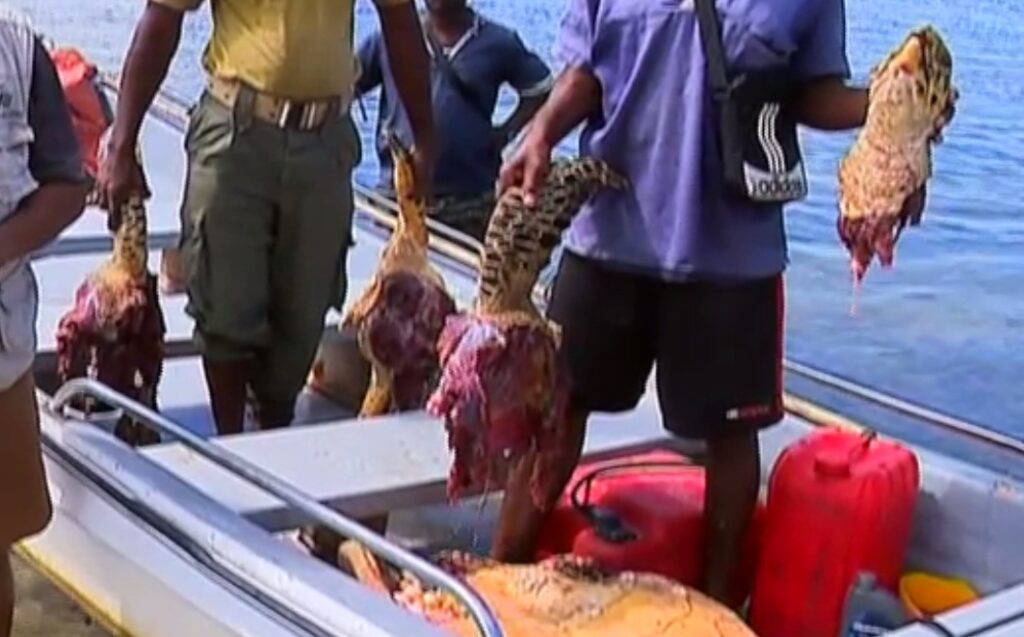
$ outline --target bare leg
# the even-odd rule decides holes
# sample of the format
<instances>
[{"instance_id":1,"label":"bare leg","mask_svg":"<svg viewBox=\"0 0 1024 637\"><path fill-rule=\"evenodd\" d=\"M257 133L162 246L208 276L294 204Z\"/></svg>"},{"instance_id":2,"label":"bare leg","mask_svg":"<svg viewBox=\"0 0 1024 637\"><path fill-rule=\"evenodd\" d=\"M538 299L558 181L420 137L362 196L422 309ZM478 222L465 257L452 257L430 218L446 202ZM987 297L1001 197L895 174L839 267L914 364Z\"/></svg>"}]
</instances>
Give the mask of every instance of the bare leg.
<instances>
[{"instance_id":1,"label":"bare leg","mask_svg":"<svg viewBox=\"0 0 1024 637\"><path fill-rule=\"evenodd\" d=\"M222 362L212 361L204 358L204 369L218 435L237 434L243 432L244 415L247 395L246 390L249 378L250 364L242 361Z\"/></svg>"},{"instance_id":2,"label":"bare leg","mask_svg":"<svg viewBox=\"0 0 1024 637\"><path fill-rule=\"evenodd\" d=\"M742 431L708 441L707 480L705 499L706 575L704 592L736 609L744 602L736 598L736 580L738 561L744 539L755 509L760 479L760 457L756 431Z\"/></svg>"},{"instance_id":3,"label":"bare leg","mask_svg":"<svg viewBox=\"0 0 1024 637\"><path fill-rule=\"evenodd\" d=\"M531 482L536 456L531 453L520 459L509 472L491 557L502 562L521 563L533 561L539 534L547 512L536 505L531 494ZM552 476L546 504L548 508L556 501L571 478L581 456L585 437L586 425L589 413L573 409L566 420L567 431L564 461L559 463L559 473Z\"/></svg>"},{"instance_id":4,"label":"bare leg","mask_svg":"<svg viewBox=\"0 0 1024 637\"><path fill-rule=\"evenodd\" d=\"M10 559L10 547L2 547L0 551L0 637L10 637L12 628L14 601L14 585L12 569Z\"/></svg>"}]
</instances>

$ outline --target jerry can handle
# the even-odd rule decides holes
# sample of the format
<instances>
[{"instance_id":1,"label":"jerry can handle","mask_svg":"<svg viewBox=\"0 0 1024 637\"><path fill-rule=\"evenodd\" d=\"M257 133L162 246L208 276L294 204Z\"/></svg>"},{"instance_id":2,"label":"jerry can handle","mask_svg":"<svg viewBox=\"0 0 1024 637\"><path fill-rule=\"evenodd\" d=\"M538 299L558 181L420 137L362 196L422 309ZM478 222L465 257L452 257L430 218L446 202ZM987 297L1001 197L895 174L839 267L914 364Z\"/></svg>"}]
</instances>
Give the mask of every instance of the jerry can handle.
<instances>
[{"instance_id":1,"label":"jerry can handle","mask_svg":"<svg viewBox=\"0 0 1024 637\"><path fill-rule=\"evenodd\" d=\"M592 505L590 501L592 484L596 478L603 474L630 469L691 467L691 463L682 461L671 461L621 462L596 468L585 474L573 487L570 493L570 501L573 508L580 512L593 527L596 534L604 541L615 544L621 544L639 539L636 532L629 528L614 511L607 508ZM579 496L583 492L582 500Z\"/></svg>"},{"instance_id":2,"label":"jerry can handle","mask_svg":"<svg viewBox=\"0 0 1024 637\"><path fill-rule=\"evenodd\" d=\"M822 453L814 460L815 471L820 475L832 478L849 478L852 465L866 454L872 443L878 438L878 432L873 430L866 430L860 435L857 443L844 452Z\"/></svg>"}]
</instances>

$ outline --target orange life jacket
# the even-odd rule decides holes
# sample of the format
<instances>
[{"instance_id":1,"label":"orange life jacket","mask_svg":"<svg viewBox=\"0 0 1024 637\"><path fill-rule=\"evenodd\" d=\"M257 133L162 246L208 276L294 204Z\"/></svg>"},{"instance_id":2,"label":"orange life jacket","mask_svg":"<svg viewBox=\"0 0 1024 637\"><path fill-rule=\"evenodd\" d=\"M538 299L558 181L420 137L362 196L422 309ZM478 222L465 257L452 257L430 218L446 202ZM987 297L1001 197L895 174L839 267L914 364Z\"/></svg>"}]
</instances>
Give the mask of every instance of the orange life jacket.
<instances>
[{"instance_id":1,"label":"orange life jacket","mask_svg":"<svg viewBox=\"0 0 1024 637\"><path fill-rule=\"evenodd\" d=\"M86 172L94 179L98 174L98 150L101 136L112 122L111 110L105 94L97 81L98 68L76 49L68 46L52 50L50 54L58 73L72 118L73 125L81 147Z\"/></svg>"}]
</instances>

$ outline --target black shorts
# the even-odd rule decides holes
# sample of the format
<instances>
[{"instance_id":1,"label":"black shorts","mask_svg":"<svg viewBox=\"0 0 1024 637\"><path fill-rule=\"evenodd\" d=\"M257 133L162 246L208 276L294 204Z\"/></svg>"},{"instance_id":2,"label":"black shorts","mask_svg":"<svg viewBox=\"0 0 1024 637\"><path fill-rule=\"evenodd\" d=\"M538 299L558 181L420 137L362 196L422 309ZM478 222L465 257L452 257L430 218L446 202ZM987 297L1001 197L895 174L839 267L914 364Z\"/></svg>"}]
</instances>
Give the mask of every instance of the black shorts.
<instances>
[{"instance_id":1,"label":"black shorts","mask_svg":"<svg viewBox=\"0 0 1024 637\"><path fill-rule=\"evenodd\" d=\"M689 282L674 283L608 268L603 263L564 252L548 309L548 316L563 326L563 350L573 379L573 406L591 411L618 412L633 409L644 394L653 365L657 362L657 387L664 427L677 436L708 440L738 427L757 430L782 420L782 377L784 294L782 275L734 283Z\"/></svg>"}]
</instances>

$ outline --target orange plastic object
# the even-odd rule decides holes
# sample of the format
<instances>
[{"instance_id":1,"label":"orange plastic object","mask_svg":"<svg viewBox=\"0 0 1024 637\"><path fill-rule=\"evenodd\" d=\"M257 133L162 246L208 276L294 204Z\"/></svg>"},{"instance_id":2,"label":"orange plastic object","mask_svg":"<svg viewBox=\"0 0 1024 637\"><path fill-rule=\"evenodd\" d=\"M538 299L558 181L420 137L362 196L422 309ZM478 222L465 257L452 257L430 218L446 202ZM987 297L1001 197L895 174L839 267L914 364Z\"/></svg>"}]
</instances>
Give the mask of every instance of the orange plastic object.
<instances>
[{"instance_id":1,"label":"orange plastic object","mask_svg":"<svg viewBox=\"0 0 1024 637\"><path fill-rule=\"evenodd\" d=\"M859 571L874 572L880 585L895 595L911 534L919 483L919 466L916 456L908 449L896 443L854 433L831 430L814 433L784 451L773 470L768 491L768 507L750 613L751 625L760 637L834 637L839 631L845 601Z\"/></svg>"},{"instance_id":2,"label":"orange plastic object","mask_svg":"<svg viewBox=\"0 0 1024 637\"><path fill-rule=\"evenodd\" d=\"M590 558L606 569L618 571L628 570L656 573L694 587L702 585L703 566L705 474L703 468L690 464L682 455L669 451L655 451L637 455L581 465L575 473L561 501L549 515L542 530L537 557L541 559L557 554L572 554ZM617 519L633 536L623 541L615 541L602 532L571 500L574 489L579 503L592 505ZM742 559L741 574L738 584L744 597L749 592L757 559L757 529L763 515L762 507L757 511ZM585 483L588 476L592 476L588 494Z\"/></svg>"},{"instance_id":3,"label":"orange plastic object","mask_svg":"<svg viewBox=\"0 0 1024 637\"><path fill-rule=\"evenodd\" d=\"M910 573L901 578L899 585L900 600L914 619L925 619L974 602L981 596L966 580L943 577L926 573Z\"/></svg>"},{"instance_id":4,"label":"orange plastic object","mask_svg":"<svg viewBox=\"0 0 1024 637\"><path fill-rule=\"evenodd\" d=\"M109 108L105 96L96 81L97 67L74 48L55 48L50 54L58 73L72 118L72 122L81 147L85 169L90 176L94 178L98 175L98 151L100 139L104 132L111 123Z\"/></svg>"}]
</instances>

